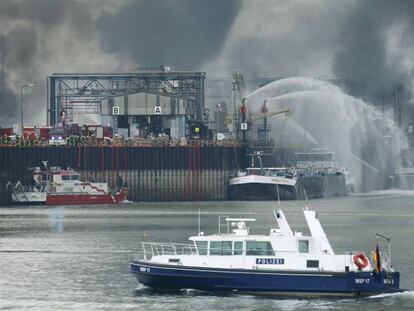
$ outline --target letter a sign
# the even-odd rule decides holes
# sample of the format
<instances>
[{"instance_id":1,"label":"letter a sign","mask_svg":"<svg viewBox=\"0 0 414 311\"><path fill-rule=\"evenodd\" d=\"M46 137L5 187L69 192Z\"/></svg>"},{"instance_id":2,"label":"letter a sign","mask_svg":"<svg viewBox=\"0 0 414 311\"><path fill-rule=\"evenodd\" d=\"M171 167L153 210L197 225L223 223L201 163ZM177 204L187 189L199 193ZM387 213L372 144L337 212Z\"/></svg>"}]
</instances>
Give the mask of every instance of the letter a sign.
<instances>
[{"instance_id":1,"label":"letter a sign","mask_svg":"<svg viewBox=\"0 0 414 311\"><path fill-rule=\"evenodd\" d=\"M156 115L160 115L162 113L161 106L155 106L154 109L154 114Z\"/></svg>"}]
</instances>

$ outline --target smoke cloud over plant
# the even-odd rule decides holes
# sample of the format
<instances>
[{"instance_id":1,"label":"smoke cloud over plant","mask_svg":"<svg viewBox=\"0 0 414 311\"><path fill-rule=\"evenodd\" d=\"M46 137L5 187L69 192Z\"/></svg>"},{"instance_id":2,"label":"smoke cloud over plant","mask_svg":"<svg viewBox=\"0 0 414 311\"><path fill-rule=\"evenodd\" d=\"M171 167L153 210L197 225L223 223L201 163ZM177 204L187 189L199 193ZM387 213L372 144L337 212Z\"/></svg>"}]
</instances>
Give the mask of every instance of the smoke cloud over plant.
<instances>
[{"instance_id":1,"label":"smoke cloud over plant","mask_svg":"<svg viewBox=\"0 0 414 311\"><path fill-rule=\"evenodd\" d=\"M284 77L297 76L336 77L363 82L371 95L399 83L407 90L412 89L414 57L414 40L411 35L414 23L414 3L410 1L367 0L363 1L298 0L214 1L189 0L155 1L144 0L136 1L96 0L91 1L69 0L9 0L0 2L0 34L3 38L0 52L4 60L4 82L0 88L0 126L9 126L18 121L19 111L16 107L20 101L20 85L29 81L35 83L35 88L25 89L25 118L28 123L44 124L46 115L46 76L55 72L92 72L125 71L141 68L168 65L177 70L206 70L207 78L227 77L232 70L243 71L249 80L258 77Z\"/></svg>"}]
</instances>

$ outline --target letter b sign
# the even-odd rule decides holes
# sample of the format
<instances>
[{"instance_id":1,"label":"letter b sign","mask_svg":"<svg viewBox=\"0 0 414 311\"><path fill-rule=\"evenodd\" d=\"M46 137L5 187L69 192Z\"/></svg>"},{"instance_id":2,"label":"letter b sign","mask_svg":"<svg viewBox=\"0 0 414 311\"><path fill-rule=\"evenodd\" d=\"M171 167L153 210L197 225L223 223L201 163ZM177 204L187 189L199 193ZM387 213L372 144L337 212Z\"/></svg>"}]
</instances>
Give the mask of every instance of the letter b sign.
<instances>
[{"instance_id":1,"label":"letter b sign","mask_svg":"<svg viewBox=\"0 0 414 311\"><path fill-rule=\"evenodd\" d=\"M119 115L120 113L120 107L118 106L113 106L112 109L112 115Z\"/></svg>"}]
</instances>

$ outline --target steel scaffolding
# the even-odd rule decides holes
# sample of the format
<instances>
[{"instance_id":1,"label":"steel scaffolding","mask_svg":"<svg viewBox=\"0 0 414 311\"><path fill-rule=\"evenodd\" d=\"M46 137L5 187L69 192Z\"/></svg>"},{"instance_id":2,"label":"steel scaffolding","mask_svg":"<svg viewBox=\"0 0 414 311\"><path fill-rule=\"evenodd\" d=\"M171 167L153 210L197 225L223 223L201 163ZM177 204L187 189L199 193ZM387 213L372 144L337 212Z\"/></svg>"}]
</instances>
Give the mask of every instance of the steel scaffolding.
<instances>
[{"instance_id":1,"label":"steel scaffolding","mask_svg":"<svg viewBox=\"0 0 414 311\"><path fill-rule=\"evenodd\" d=\"M105 74L93 73L61 73L53 74L47 77L47 96L48 106L47 119L49 125L56 125L59 121L60 115L64 110L69 121L75 113L87 113L99 111L100 104L103 99L107 99L140 93L146 93L185 100L187 104L195 107L196 114L190 117L197 121L203 121L205 111L204 94L204 90L205 72L182 72L162 71L150 71L126 73L109 73Z\"/></svg>"}]
</instances>

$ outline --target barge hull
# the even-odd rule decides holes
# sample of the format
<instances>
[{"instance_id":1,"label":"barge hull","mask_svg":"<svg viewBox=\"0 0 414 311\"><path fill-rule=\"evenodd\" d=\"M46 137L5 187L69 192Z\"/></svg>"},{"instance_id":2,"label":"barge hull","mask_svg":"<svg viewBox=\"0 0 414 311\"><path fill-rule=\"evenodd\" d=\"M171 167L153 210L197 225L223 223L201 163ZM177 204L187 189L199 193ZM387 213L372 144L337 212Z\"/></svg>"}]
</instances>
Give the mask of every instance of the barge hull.
<instances>
[{"instance_id":1,"label":"barge hull","mask_svg":"<svg viewBox=\"0 0 414 311\"><path fill-rule=\"evenodd\" d=\"M247 184L229 185L228 196L229 200L279 200L291 200L296 199L296 190L295 186L281 185L277 186L273 184L253 183Z\"/></svg>"}]
</instances>

